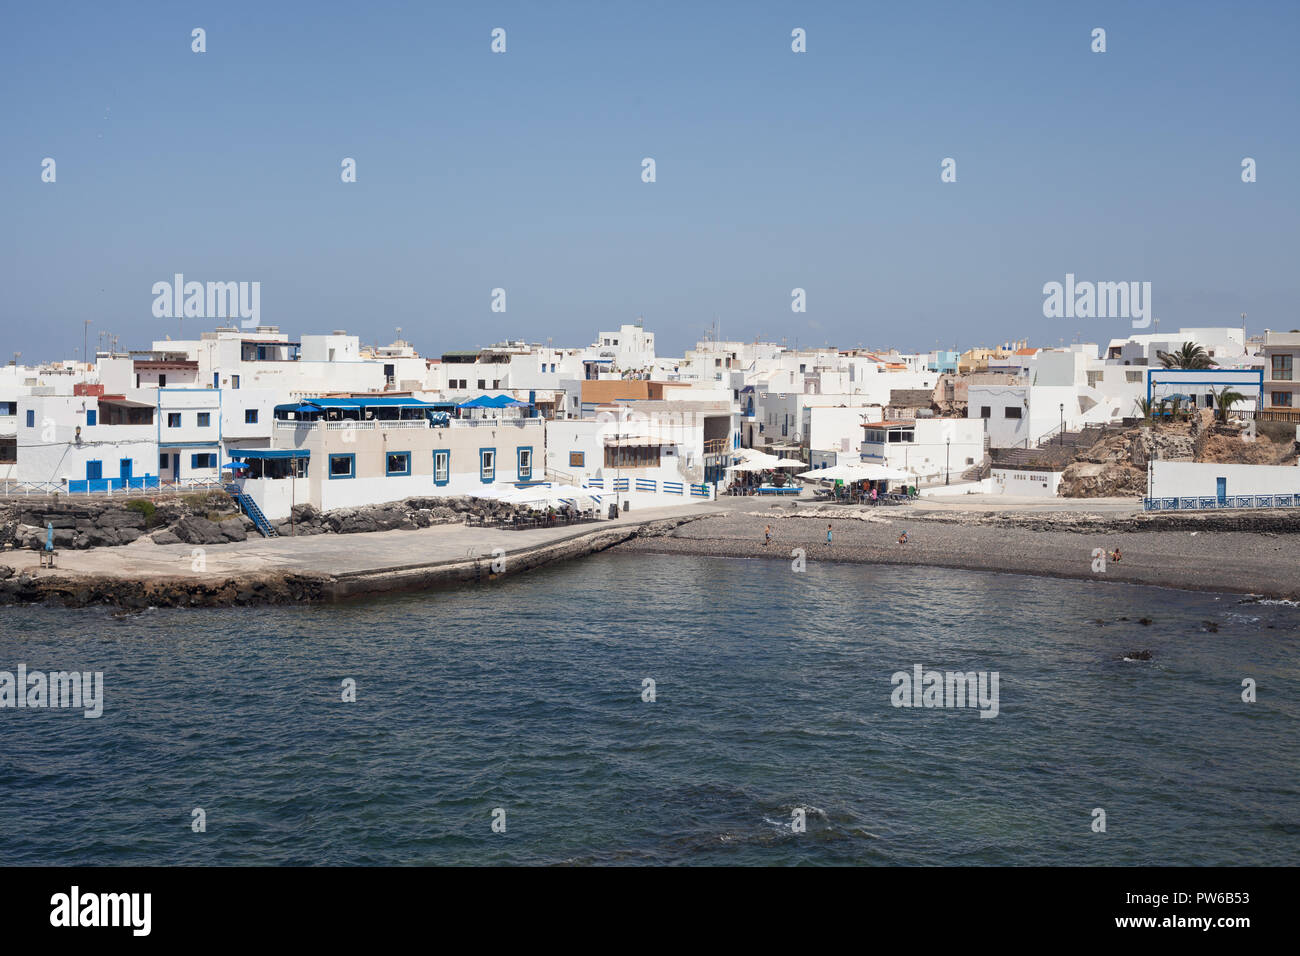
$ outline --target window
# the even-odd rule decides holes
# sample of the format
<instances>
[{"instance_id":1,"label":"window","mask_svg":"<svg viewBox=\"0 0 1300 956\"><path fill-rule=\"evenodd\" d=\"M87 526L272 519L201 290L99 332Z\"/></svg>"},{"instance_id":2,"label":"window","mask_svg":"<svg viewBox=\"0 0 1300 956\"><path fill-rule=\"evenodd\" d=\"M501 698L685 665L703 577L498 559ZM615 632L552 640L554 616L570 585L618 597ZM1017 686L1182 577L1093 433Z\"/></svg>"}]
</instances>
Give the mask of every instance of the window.
<instances>
[{"instance_id":1,"label":"window","mask_svg":"<svg viewBox=\"0 0 1300 956\"><path fill-rule=\"evenodd\" d=\"M97 424L97 410L93 409L88 409L86 413L86 422L87 426L93 426Z\"/></svg>"},{"instance_id":2,"label":"window","mask_svg":"<svg viewBox=\"0 0 1300 956\"><path fill-rule=\"evenodd\" d=\"M520 480L530 480L532 467L532 446L527 447L521 447L517 449L517 475Z\"/></svg>"},{"instance_id":3,"label":"window","mask_svg":"<svg viewBox=\"0 0 1300 956\"><path fill-rule=\"evenodd\" d=\"M1293 374L1293 356L1290 354L1278 354L1271 357L1272 373L1272 379L1276 381L1288 381L1292 380Z\"/></svg>"},{"instance_id":4,"label":"window","mask_svg":"<svg viewBox=\"0 0 1300 956\"><path fill-rule=\"evenodd\" d=\"M450 454L449 450L438 450L433 452L434 466L434 483L437 485L446 485L449 481L449 462Z\"/></svg>"},{"instance_id":5,"label":"window","mask_svg":"<svg viewBox=\"0 0 1300 956\"><path fill-rule=\"evenodd\" d=\"M1292 407L1293 401L1293 394L1289 391L1275 391L1271 392L1272 400L1273 407Z\"/></svg>"},{"instance_id":6,"label":"window","mask_svg":"<svg viewBox=\"0 0 1300 956\"><path fill-rule=\"evenodd\" d=\"M1103 372L1100 370L1091 370L1086 372L1088 386L1095 388L1103 376Z\"/></svg>"},{"instance_id":7,"label":"window","mask_svg":"<svg viewBox=\"0 0 1300 956\"><path fill-rule=\"evenodd\" d=\"M167 413L167 424L169 428L180 427L181 425L181 413Z\"/></svg>"},{"instance_id":8,"label":"window","mask_svg":"<svg viewBox=\"0 0 1300 956\"><path fill-rule=\"evenodd\" d=\"M477 382L477 388L481 390L486 389L486 380L480 378Z\"/></svg>"},{"instance_id":9,"label":"window","mask_svg":"<svg viewBox=\"0 0 1300 956\"><path fill-rule=\"evenodd\" d=\"M240 375L231 375L231 385L232 389L240 389Z\"/></svg>"},{"instance_id":10,"label":"window","mask_svg":"<svg viewBox=\"0 0 1300 956\"><path fill-rule=\"evenodd\" d=\"M1017 406L1007 406L1004 410L1004 417L1008 419L1020 419L1022 416L1022 409Z\"/></svg>"},{"instance_id":11,"label":"window","mask_svg":"<svg viewBox=\"0 0 1300 956\"><path fill-rule=\"evenodd\" d=\"M30 409L26 411L26 427L31 428L35 428L35 411Z\"/></svg>"},{"instance_id":12,"label":"window","mask_svg":"<svg viewBox=\"0 0 1300 956\"><path fill-rule=\"evenodd\" d=\"M991 406L981 406L980 418L987 419L991 418Z\"/></svg>"},{"instance_id":13,"label":"window","mask_svg":"<svg viewBox=\"0 0 1300 956\"><path fill-rule=\"evenodd\" d=\"M210 427L210 413L206 412L197 413L197 427Z\"/></svg>"},{"instance_id":14,"label":"window","mask_svg":"<svg viewBox=\"0 0 1300 956\"><path fill-rule=\"evenodd\" d=\"M211 453L195 453L191 455L191 468L197 469L202 468L212 468L216 467L215 454Z\"/></svg>"},{"instance_id":15,"label":"window","mask_svg":"<svg viewBox=\"0 0 1300 956\"><path fill-rule=\"evenodd\" d=\"M86 463L86 476L87 480L98 480L103 478L102 460L88 460Z\"/></svg>"},{"instance_id":16,"label":"window","mask_svg":"<svg viewBox=\"0 0 1300 956\"><path fill-rule=\"evenodd\" d=\"M257 424L259 417L259 409L246 409L244 419L246 424Z\"/></svg>"},{"instance_id":17,"label":"window","mask_svg":"<svg viewBox=\"0 0 1300 956\"><path fill-rule=\"evenodd\" d=\"M1131 384L1135 383L1139 383L1142 381L1143 373L1140 370L1136 371L1125 371L1126 382Z\"/></svg>"},{"instance_id":18,"label":"window","mask_svg":"<svg viewBox=\"0 0 1300 956\"><path fill-rule=\"evenodd\" d=\"M585 467L585 453L580 451L571 451L569 454L569 466L571 467L580 468Z\"/></svg>"},{"instance_id":19,"label":"window","mask_svg":"<svg viewBox=\"0 0 1300 956\"><path fill-rule=\"evenodd\" d=\"M158 377L158 387L162 388L166 386L166 375L161 373Z\"/></svg>"},{"instance_id":20,"label":"window","mask_svg":"<svg viewBox=\"0 0 1300 956\"><path fill-rule=\"evenodd\" d=\"M329 456L329 479L349 479L355 477L355 454L335 454Z\"/></svg>"},{"instance_id":21,"label":"window","mask_svg":"<svg viewBox=\"0 0 1300 956\"><path fill-rule=\"evenodd\" d=\"M169 454L161 454L159 458L159 471L161 472L166 470L169 465Z\"/></svg>"},{"instance_id":22,"label":"window","mask_svg":"<svg viewBox=\"0 0 1300 956\"><path fill-rule=\"evenodd\" d=\"M482 482L487 483L494 481L495 475L495 449L480 449L480 478Z\"/></svg>"},{"instance_id":23,"label":"window","mask_svg":"<svg viewBox=\"0 0 1300 956\"><path fill-rule=\"evenodd\" d=\"M386 476L407 476L411 475L409 452L386 452L385 472Z\"/></svg>"}]
</instances>

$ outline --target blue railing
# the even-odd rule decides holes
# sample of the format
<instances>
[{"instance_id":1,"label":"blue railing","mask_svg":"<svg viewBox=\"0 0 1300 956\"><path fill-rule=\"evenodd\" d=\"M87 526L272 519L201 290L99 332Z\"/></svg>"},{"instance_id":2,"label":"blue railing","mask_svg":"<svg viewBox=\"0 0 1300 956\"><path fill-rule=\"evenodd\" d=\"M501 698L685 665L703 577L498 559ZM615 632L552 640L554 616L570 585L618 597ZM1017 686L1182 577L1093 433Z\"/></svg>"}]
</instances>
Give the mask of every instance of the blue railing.
<instances>
[{"instance_id":1,"label":"blue railing","mask_svg":"<svg viewBox=\"0 0 1300 956\"><path fill-rule=\"evenodd\" d=\"M694 497L712 498L710 486L706 484L692 484L690 487L690 494Z\"/></svg>"},{"instance_id":2,"label":"blue railing","mask_svg":"<svg viewBox=\"0 0 1300 956\"><path fill-rule=\"evenodd\" d=\"M66 492L73 494L103 493L111 491L135 489L155 489L159 487L159 477L147 475L138 477L122 478L68 480Z\"/></svg>"},{"instance_id":3,"label":"blue railing","mask_svg":"<svg viewBox=\"0 0 1300 956\"><path fill-rule=\"evenodd\" d=\"M1221 498L1216 496L1142 498L1144 511L1205 510L1236 509L1279 508L1300 507L1300 494L1281 494L1275 495L1226 496Z\"/></svg>"},{"instance_id":4,"label":"blue railing","mask_svg":"<svg viewBox=\"0 0 1300 956\"><path fill-rule=\"evenodd\" d=\"M665 481L663 484L663 493L680 495L684 494L684 486L682 482L673 482Z\"/></svg>"},{"instance_id":5,"label":"blue railing","mask_svg":"<svg viewBox=\"0 0 1300 956\"><path fill-rule=\"evenodd\" d=\"M252 497L240 491L238 485L226 485L226 491L252 521L259 532L265 537L273 537L278 536L278 532L270 523Z\"/></svg>"},{"instance_id":6,"label":"blue railing","mask_svg":"<svg viewBox=\"0 0 1300 956\"><path fill-rule=\"evenodd\" d=\"M653 479L646 479L638 478L634 481L636 486L635 490L639 492L656 492L657 488L657 482Z\"/></svg>"}]
</instances>

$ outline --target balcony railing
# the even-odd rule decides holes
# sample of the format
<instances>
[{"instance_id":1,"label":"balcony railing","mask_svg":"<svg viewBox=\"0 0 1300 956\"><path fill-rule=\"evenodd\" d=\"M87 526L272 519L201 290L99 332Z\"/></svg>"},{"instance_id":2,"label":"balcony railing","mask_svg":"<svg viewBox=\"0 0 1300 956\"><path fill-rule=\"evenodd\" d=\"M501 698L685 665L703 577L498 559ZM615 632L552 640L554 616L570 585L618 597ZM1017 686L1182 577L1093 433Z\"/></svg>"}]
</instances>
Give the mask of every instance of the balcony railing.
<instances>
[{"instance_id":1,"label":"balcony railing","mask_svg":"<svg viewBox=\"0 0 1300 956\"><path fill-rule=\"evenodd\" d=\"M1290 508L1300 506L1300 495L1292 494L1227 496L1221 498L1216 496L1143 498L1143 509L1148 511L1197 510L1280 508Z\"/></svg>"},{"instance_id":2,"label":"balcony railing","mask_svg":"<svg viewBox=\"0 0 1300 956\"><path fill-rule=\"evenodd\" d=\"M1266 408L1257 411L1255 416L1257 420L1270 421L1277 421L1295 423L1300 423L1300 409L1270 408Z\"/></svg>"}]
</instances>

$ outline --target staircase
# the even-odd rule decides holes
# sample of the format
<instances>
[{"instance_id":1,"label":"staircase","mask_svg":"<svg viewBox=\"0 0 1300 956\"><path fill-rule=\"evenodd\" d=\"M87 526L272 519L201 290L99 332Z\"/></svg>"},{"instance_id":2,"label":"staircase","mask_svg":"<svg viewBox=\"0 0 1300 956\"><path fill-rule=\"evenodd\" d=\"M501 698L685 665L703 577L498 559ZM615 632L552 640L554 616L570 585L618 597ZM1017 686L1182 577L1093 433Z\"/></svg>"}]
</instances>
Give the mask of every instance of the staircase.
<instances>
[{"instance_id":1,"label":"staircase","mask_svg":"<svg viewBox=\"0 0 1300 956\"><path fill-rule=\"evenodd\" d=\"M258 531L265 537L278 537L278 532L270 523L251 496L242 493L237 485L227 485L225 490L241 509L253 522Z\"/></svg>"}]
</instances>

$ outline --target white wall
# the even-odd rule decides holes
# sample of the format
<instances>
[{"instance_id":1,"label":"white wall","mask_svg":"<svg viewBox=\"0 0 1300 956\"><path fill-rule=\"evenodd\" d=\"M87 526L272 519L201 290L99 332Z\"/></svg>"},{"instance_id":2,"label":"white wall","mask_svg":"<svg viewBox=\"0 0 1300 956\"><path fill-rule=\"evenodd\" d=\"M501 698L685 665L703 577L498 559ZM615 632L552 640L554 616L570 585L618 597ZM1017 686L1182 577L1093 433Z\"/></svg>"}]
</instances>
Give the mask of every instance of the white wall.
<instances>
[{"instance_id":1,"label":"white wall","mask_svg":"<svg viewBox=\"0 0 1300 956\"><path fill-rule=\"evenodd\" d=\"M1154 461L1152 465L1152 497L1212 497L1217 495L1217 478L1226 477L1226 496L1285 494L1300 494L1300 468L1293 466L1276 466Z\"/></svg>"},{"instance_id":2,"label":"white wall","mask_svg":"<svg viewBox=\"0 0 1300 956\"><path fill-rule=\"evenodd\" d=\"M1011 469L993 468L990 475L992 493L1021 497L1057 497L1062 474L1054 471L1034 471Z\"/></svg>"}]
</instances>

